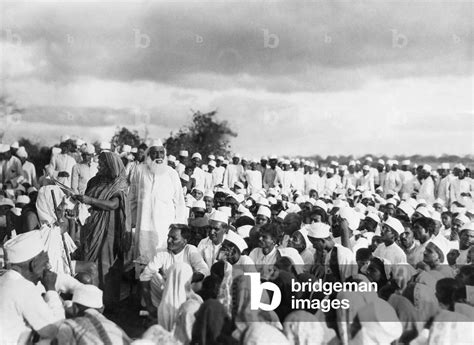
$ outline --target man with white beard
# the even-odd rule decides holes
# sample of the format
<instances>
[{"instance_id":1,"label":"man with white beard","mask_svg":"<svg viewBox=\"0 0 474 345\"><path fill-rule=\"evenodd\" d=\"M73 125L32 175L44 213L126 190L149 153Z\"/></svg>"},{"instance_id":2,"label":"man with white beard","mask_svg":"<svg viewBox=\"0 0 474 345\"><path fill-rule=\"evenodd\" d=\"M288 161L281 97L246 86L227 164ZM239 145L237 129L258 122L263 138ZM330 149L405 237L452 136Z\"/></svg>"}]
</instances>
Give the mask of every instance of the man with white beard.
<instances>
[{"instance_id":1,"label":"man with white beard","mask_svg":"<svg viewBox=\"0 0 474 345\"><path fill-rule=\"evenodd\" d=\"M145 153L145 163L138 166L131 183L130 194L130 199L132 214L132 227L136 225L134 255L142 261L147 262L153 258L158 249L167 248L167 237L170 224L175 223L186 223L186 209L180 179L176 171L165 162L166 151L161 141L157 139Z\"/></svg>"}]
</instances>

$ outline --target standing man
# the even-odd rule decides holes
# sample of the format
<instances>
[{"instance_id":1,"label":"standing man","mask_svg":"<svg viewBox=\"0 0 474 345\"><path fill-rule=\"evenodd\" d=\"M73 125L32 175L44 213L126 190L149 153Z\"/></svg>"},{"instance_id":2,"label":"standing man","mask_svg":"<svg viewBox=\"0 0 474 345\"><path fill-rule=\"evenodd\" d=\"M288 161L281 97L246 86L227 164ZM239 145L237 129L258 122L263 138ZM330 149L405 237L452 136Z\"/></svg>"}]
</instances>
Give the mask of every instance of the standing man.
<instances>
[{"instance_id":1,"label":"standing man","mask_svg":"<svg viewBox=\"0 0 474 345\"><path fill-rule=\"evenodd\" d=\"M188 151L184 150L182 150L179 152L178 161L179 161L176 168L177 171L179 176L182 176L185 172L186 165L186 161L188 157Z\"/></svg>"},{"instance_id":2,"label":"standing man","mask_svg":"<svg viewBox=\"0 0 474 345\"><path fill-rule=\"evenodd\" d=\"M421 181L421 184L417 198L418 199L424 199L427 203L431 205L434 201L435 200L434 193L434 182L432 177L431 176L431 166L426 164L424 164L420 172L419 177Z\"/></svg>"},{"instance_id":3,"label":"standing man","mask_svg":"<svg viewBox=\"0 0 474 345\"><path fill-rule=\"evenodd\" d=\"M252 194L259 192L263 188L262 179L262 174L257 168L258 162L256 159L252 159L252 160L250 164L250 169L246 170L244 175L248 185L247 190L249 195Z\"/></svg>"},{"instance_id":4,"label":"standing man","mask_svg":"<svg viewBox=\"0 0 474 345\"><path fill-rule=\"evenodd\" d=\"M232 159L232 164L229 164L224 174L223 183L225 187L231 188L234 186L235 182L241 181L244 171L244 167L240 164L239 163L241 158L239 154L235 154Z\"/></svg>"},{"instance_id":5,"label":"standing man","mask_svg":"<svg viewBox=\"0 0 474 345\"><path fill-rule=\"evenodd\" d=\"M184 197L179 176L175 170L168 166L165 161L166 153L165 149L161 141L157 139L147 151L145 157L145 163L138 166L136 174L133 177L130 190L130 199L132 215L132 227L136 224L136 242L135 255L148 262L156 254L156 250L162 248L166 248L166 243L169 226L173 223L186 223L186 210Z\"/></svg>"},{"instance_id":6,"label":"standing man","mask_svg":"<svg viewBox=\"0 0 474 345\"><path fill-rule=\"evenodd\" d=\"M457 201L464 205L463 197L466 196L472 197L474 195L472 185L470 179L466 178L465 173L466 168L462 164L458 164L455 168L457 177L452 180L450 187L450 198L451 202Z\"/></svg>"},{"instance_id":7,"label":"standing man","mask_svg":"<svg viewBox=\"0 0 474 345\"><path fill-rule=\"evenodd\" d=\"M201 169L201 165L202 157L200 153L194 153L192 156L191 162L194 169L192 174L191 177L195 179L195 187L198 188L203 191L205 190L206 178L204 170Z\"/></svg>"},{"instance_id":8,"label":"standing man","mask_svg":"<svg viewBox=\"0 0 474 345\"><path fill-rule=\"evenodd\" d=\"M26 151L25 147L21 146L17 151L17 156L20 160L22 164L23 176L25 177L25 181L31 185L32 186L37 186L37 181L36 170L34 164L27 160L28 156L28 154Z\"/></svg>"},{"instance_id":9,"label":"standing man","mask_svg":"<svg viewBox=\"0 0 474 345\"><path fill-rule=\"evenodd\" d=\"M214 185L215 186L223 184L223 180L225 171L225 169L222 165L224 160L223 156L218 156L216 159L216 166L212 173L213 177L213 181Z\"/></svg>"},{"instance_id":10,"label":"standing man","mask_svg":"<svg viewBox=\"0 0 474 345\"><path fill-rule=\"evenodd\" d=\"M277 171L277 157L275 156L271 156L269 160L269 164L270 166L266 168L264 173L263 176L263 186L265 190L269 190L267 189L272 188L276 187L275 182Z\"/></svg>"},{"instance_id":11,"label":"standing man","mask_svg":"<svg viewBox=\"0 0 474 345\"><path fill-rule=\"evenodd\" d=\"M50 164L53 170L55 171L54 176L56 178L61 177L65 177L65 184L70 187L71 183L72 168L77 163L75 159L70 155L71 143L70 141L65 141L60 144L61 153L53 157Z\"/></svg>"},{"instance_id":12,"label":"standing man","mask_svg":"<svg viewBox=\"0 0 474 345\"><path fill-rule=\"evenodd\" d=\"M317 192L317 183L319 178L320 178L315 172L315 165L312 161L308 166L308 171L304 176L304 185L305 185L304 189L304 193L305 195L309 195L311 190L316 190Z\"/></svg>"},{"instance_id":13,"label":"standing man","mask_svg":"<svg viewBox=\"0 0 474 345\"><path fill-rule=\"evenodd\" d=\"M385 178L383 185L384 196L387 197L387 195L390 191L394 191L398 194L402 187L402 181L400 177L400 173L398 170L398 161L394 160L388 162L388 165L391 165L389 170L386 175Z\"/></svg>"},{"instance_id":14,"label":"standing man","mask_svg":"<svg viewBox=\"0 0 474 345\"><path fill-rule=\"evenodd\" d=\"M95 155L95 147L91 144L86 144L81 147L82 162L74 165L72 169L71 186L75 194L79 194L84 195L88 183L90 179L96 175L98 171L97 163L93 162L93 158Z\"/></svg>"},{"instance_id":15,"label":"standing man","mask_svg":"<svg viewBox=\"0 0 474 345\"><path fill-rule=\"evenodd\" d=\"M437 198L438 198L444 201L445 205L449 205L450 203L450 198L449 191L451 182L455 179L454 175L449 171L450 167L449 163L442 163L439 170L440 178L439 185L438 183L437 190Z\"/></svg>"},{"instance_id":16,"label":"standing man","mask_svg":"<svg viewBox=\"0 0 474 345\"><path fill-rule=\"evenodd\" d=\"M411 163L410 160L403 160L401 164L400 179L401 177L402 183L402 187L400 191L401 196L405 193L409 195L413 194L415 178L411 171L409 169Z\"/></svg>"},{"instance_id":17,"label":"standing man","mask_svg":"<svg viewBox=\"0 0 474 345\"><path fill-rule=\"evenodd\" d=\"M0 160L2 163L1 167L2 169L2 183L5 184L9 182L13 183L11 184L16 187L18 178L23 177L23 173L22 164L19 158L13 155L11 149L9 145L2 145L0 144L2 146L0 149L0 156L1 154Z\"/></svg>"}]
</instances>

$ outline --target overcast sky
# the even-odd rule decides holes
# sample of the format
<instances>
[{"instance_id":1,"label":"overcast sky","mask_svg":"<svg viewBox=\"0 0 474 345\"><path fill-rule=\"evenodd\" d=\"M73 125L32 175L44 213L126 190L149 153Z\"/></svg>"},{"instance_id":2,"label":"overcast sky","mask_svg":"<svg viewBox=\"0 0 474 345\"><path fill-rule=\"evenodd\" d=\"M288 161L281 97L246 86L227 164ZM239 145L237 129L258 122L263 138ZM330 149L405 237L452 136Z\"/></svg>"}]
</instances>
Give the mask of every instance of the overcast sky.
<instances>
[{"instance_id":1,"label":"overcast sky","mask_svg":"<svg viewBox=\"0 0 474 345\"><path fill-rule=\"evenodd\" d=\"M229 122L238 135L232 142L233 151L252 156L275 153L280 155L339 154L465 154L473 152L474 115L473 106L473 4L469 2L365 2L299 1L277 2L262 1L234 2L156 2L151 0L119 2L44 2L2 3L2 81L1 90L27 110L21 121L8 121L7 141L26 135L52 145L63 134L78 135L87 140L109 139L117 125L138 129L143 135L146 122L151 136L164 138L188 122L193 110L208 111L218 108L218 117Z\"/></svg>"}]
</instances>

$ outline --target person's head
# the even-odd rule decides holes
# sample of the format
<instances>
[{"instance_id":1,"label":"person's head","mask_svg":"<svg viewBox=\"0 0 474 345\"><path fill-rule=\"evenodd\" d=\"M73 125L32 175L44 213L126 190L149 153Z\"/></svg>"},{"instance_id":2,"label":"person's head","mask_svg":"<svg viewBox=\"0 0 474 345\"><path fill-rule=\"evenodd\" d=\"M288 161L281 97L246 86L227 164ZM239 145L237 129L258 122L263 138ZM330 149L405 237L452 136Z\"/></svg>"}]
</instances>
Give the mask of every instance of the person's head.
<instances>
[{"instance_id":1,"label":"person's head","mask_svg":"<svg viewBox=\"0 0 474 345\"><path fill-rule=\"evenodd\" d=\"M194 153L191 160L192 162L193 167L199 167L201 166L202 156L198 153Z\"/></svg>"},{"instance_id":2,"label":"person's head","mask_svg":"<svg viewBox=\"0 0 474 345\"><path fill-rule=\"evenodd\" d=\"M459 216L457 216L452 222L452 230L458 233L463 226L467 223L468 219L463 215Z\"/></svg>"},{"instance_id":3,"label":"person's head","mask_svg":"<svg viewBox=\"0 0 474 345\"><path fill-rule=\"evenodd\" d=\"M452 278L444 278L436 281L435 294L437 299L443 309L454 311L454 305L455 301L453 297L455 296L456 291L460 288L460 284L456 279Z\"/></svg>"},{"instance_id":4,"label":"person's head","mask_svg":"<svg viewBox=\"0 0 474 345\"><path fill-rule=\"evenodd\" d=\"M256 225L261 227L270 223L271 215L271 211L268 207L262 206L261 205L257 212L256 218L255 219Z\"/></svg>"},{"instance_id":5,"label":"person's head","mask_svg":"<svg viewBox=\"0 0 474 345\"><path fill-rule=\"evenodd\" d=\"M224 237L228 230L228 226L226 222L221 221L212 219L212 216L209 222L209 239L216 245L221 244L223 241Z\"/></svg>"},{"instance_id":6,"label":"person's head","mask_svg":"<svg viewBox=\"0 0 474 345\"><path fill-rule=\"evenodd\" d=\"M377 228L378 224L378 222L372 218L368 216L364 218L364 226L367 231L371 232L375 232Z\"/></svg>"},{"instance_id":7,"label":"person's head","mask_svg":"<svg viewBox=\"0 0 474 345\"><path fill-rule=\"evenodd\" d=\"M234 156L233 158L232 156L232 161L234 165L237 165L240 161L240 157L238 156Z\"/></svg>"},{"instance_id":8,"label":"person's head","mask_svg":"<svg viewBox=\"0 0 474 345\"><path fill-rule=\"evenodd\" d=\"M269 164L272 169L275 169L277 164L277 160L276 158L272 158L269 160Z\"/></svg>"},{"instance_id":9,"label":"person's head","mask_svg":"<svg viewBox=\"0 0 474 345\"><path fill-rule=\"evenodd\" d=\"M440 248L432 242L431 242L426 246L423 257L423 262L432 268L439 266L444 260L444 255Z\"/></svg>"},{"instance_id":10,"label":"person's head","mask_svg":"<svg viewBox=\"0 0 474 345\"><path fill-rule=\"evenodd\" d=\"M318 199L319 196L317 191L315 189L311 189L309 192L309 197L315 199L315 200Z\"/></svg>"},{"instance_id":11,"label":"person's head","mask_svg":"<svg viewBox=\"0 0 474 345\"><path fill-rule=\"evenodd\" d=\"M202 190L199 188L193 188L192 192L191 190L191 194L196 200L200 200L202 199L204 194Z\"/></svg>"},{"instance_id":12,"label":"person's head","mask_svg":"<svg viewBox=\"0 0 474 345\"><path fill-rule=\"evenodd\" d=\"M291 236L288 243L288 247L294 248L295 249L300 253L306 249L307 248L307 244L303 234L299 231L294 231Z\"/></svg>"},{"instance_id":13,"label":"person's head","mask_svg":"<svg viewBox=\"0 0 474 345\"><path fill-rule=\"evenodd\" d=\"M442 211L441 217L442 223L445 229L447 229L451 228L452 222L452 216L451 212L447 211L443 212Z\"/></svg>"},{"instance_id":14,"label":"person's head","mask_svg":"<svg viewBox=\"0 0 474 345\"><path fill-rule=\"evenodd\" d=\"M330 226L324 223L313 223L309 226L308 233L308 238L311 243L316 250L320 252L325 251L330 251L334 246L334 241L330 232Z\"/></svg>"},{"instance_id":15,"label":"person's head","mask_svg":"<svg viewBox=\"0 0 474 345\"><path fill-rule=\"evenodd\" d=\"M171 224L169 229L167 243L167 249L173 253L173 254L177 254L181 252L191 238L191 233L190 229L187 225L181 224Z\"/></svg>"},{"instance_id":16,"label":"person's head","mask_svg":"<svg viewBox=\"0 0 474 345\"><path fill-rule=\"evenodd\" d=\"M97 287L93 285L89 284L82 284L75 288L73 293L72 302L72 313L75 317L79 317L84 316L85 311L88 309L94 309L102 313L104 309L103 302L103 294L101 290Z\"/></svg>"},{"instance_id":17,"label":"person's head","mask_svg":"<svg viewBox=\"0 0 474 345\"><path fill-rule=\"evenodd\" d=\"M38 283L49 268L49 259L48 254L44 251L44 247L40 230L33 230L19 235L12 239L4 243L4 250L7 264L9 264L10 268L18 272L26 279L36 285Z\"/></svg>"},{"instance_id":18,"label":"person's head","mask_svg":"<svg viewBox=\"0 0 474 345\"><path fill-rule=\"evenodd\" d=\"M145 159L145 153L147 149L148 148L146 144L143 143L138 146L137 151L135 157L135 159L139 162L143 162Z\"/></svg>"},{"instance_id":19,"label":"person's head","mask_svg":"<svg viewBox=\"0 0 474 345\"><path fill-rule=\"evenodd\" d=\"M287 214L282 223L283 231L285 234L289 235L293 234L296 230L300 229L302 224L302 218L299 214L295 213L290 213L288 214Z\"/></svg>"},{"instance_id":20,"label":"person's head","mask_svg":"<svg viewBox=\"0 0 474 345\"><path fill-rule=\"evenodd\" d=\"M462 229L459 234L459 248L462 250L468 249L470 247L474 245L474 230L470 229Z\"/></svg>"},{"instance_id":21,"label":"person's head","mask_svg":"<svg viewBox=\"0 0 474 345\"><path fill-rule=\"evenodd\" d=\"M268 163L268 158L266 157L262 157L260 161L260 165L263 167L267 167L266 166Z\"/></svg>"},{"instance_id":22,"label":"person's head","mask_svg":"<svg viewBox=\"0 0 474 345\"><path fill-rule=\"evenodd\" d=\"M212 196L210 195L205 195L203 199L205 203L206 207L206 212L211 212L214 206L214 200Z\"/></svg>"},{"instance_id":23,"label":"person's head","mask_svg":"<svg viewBox=\"0 0 474 345\"><path fill-rule=\"evenodd\" d=\"M240 259L243 250L247 249L247 245L244 239L242 239L239 235L229 231L229 235L223 242L218 254L218 260L224 260L228 262L232 265L236 264Z\"/></svg>"},{"instance_id":24,"label":"person's head","mask_svg":"<svg viewBox=\"0 0 474 345\"><path fill-rule=\"evenodd\" d=\"M408 249L413 245L414 241L414 232L409 227L405 227L405 232L403 232L400 236L400 243L403 249Z\"/></svg>"},{"instance_id":25,"label":"person's head","mask_svg":"<svg viewBox=\"0 0 474 345\"><path fill-rule=\"evenodd\" d=\"M366 274L370 281L373 282L377 283L379 286L383 286L388 280L386 273L384 261L377 257L372 257L368 266Z\"/></svg>"},{"instance_id":26,"label":"person's head","mask_svg":"<svg viewBox=\"0 0 474 345\"><path fill-rule=\"evenodd\" d=\"M387 203L384 208L384 213L385 217L389 216L393 217L395 215L396 209L396 205L395 205L392 203Z\"/></svg>"},{"instance_id":27,"label":"person's head","mask_svg":"<svg viewBox=\"0 0 474 345\"><path fill-rule=\"evenodd\" d=\"M357 250L356 255L356 260L358 267L358 271L361 273L365 274L370 263L370 261L372 257L372 253L370 249L368 248L361 248Z\"/></svg>"},{"instance_id":28,"label":"person's head","mask_svg":"<svg viewBox=\"0 0 474 345\"><path fill-rule=\"evenodd\" d=\"M268 251L268 252L272 250L278 242L279 236L279 230L276 224L267 224L260 228L258 240L259 240L258 246L264 250L264 251Z\"/></svg>"},{"instance_id":29,"label":"person's head","mask_svg":"<svg viewBox=\"0 0 474 345\"><path fill-rule=\"evenodd\" d=\"M390 226L386 224L383 224L382 227L382 239L385 245L388 246L392 244L397 241L399 236L397 231Z\"/></svg>"},{"instance_id":30,"label":"person's head","mask_svg":"<svg viewBox=\"0 0 474 345\"><path fill-rule=\"evenodd\" d=\"M431 236L431 235L434 231L435 227L435 223L434 222L431 218L427 218L423 217L416 220L413 227L414 238L418 240L422 244L426 242Z\"/></svg>"}]
</instances>

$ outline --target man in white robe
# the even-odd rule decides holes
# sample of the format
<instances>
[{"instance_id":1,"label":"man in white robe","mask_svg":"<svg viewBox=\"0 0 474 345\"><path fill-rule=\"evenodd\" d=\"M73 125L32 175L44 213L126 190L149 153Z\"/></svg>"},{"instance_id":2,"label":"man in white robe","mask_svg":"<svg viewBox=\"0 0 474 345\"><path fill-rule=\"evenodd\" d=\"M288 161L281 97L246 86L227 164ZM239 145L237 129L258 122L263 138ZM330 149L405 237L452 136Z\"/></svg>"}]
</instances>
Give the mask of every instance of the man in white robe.
<instances>
[{"instance_id":1,"label":"man in white robe","mask_svg":"<svg viewBox=\"0 0 474 345\"><path fill-rule=\"evenodd\" d=\"M433 179L431 176L431 166L425 164L422 169L421 174L422 181L421 184L418 195L417 194L417 199L424 199L428 204L432 204L433 203L435 199L434 192L435 192L434 187L435 187Z\"/></svg>"},{"instance_id":2,"label":"man in white robe","mask_svg":"<svg viewBox=\"0 0 474 345\"><path fill-rule=\"evenodd\" d=\"M37 186L37 178L36 169L34 165L34 164L27 160L28 155L25 148L23 146L18 149L16 153L22 164L23 175L25 178L25 182L29 183L32 186Z\"/></svg>"},{"instance_id":3,"label":"man in white robe","mask_svg":"<svg viewBox=\"0 0 474 345\"><path fill-rule=\"evenodd\" d=\"M131 183L130 194L130 199L132 215L132 227L136 225L135 242L135 256L146 263L153 258L158 249L162 249L168 247L166 242L169 226L173 223L181 223L186 224L186 208L180 180L177 172L166 164L166 152L161 141L156 141L146 152L145 164L139 165Z\"/></svg>"},{"instance_id":4,"label":"man in white robe","mask_svg":"<svg viewBox=\"0 0 474 345\"><path fill-rule=\"evenodd\" d=\"M18 183L19 177L23 178L22 164L19 158L13 155L12 154L11 149L9 145L2 145L1 144L0 153L0 161L1 165L0 167L2 170L1 174L2 180L0 181L4 184L10 181L15 188Z\"/></svg>"},{"instance_id":5,"label":"man in white robe","mask_svg":"<svg viewBox=\"0 0 474 345\"><path fill-rule=\"evenodd\" d=\"M247 169L244 174L246 180L248 185L247 190L248 190L248 194L253 194L259 192L263 187L262 173L257 169L258 160L252 160L250 164L250 169Z\"/></svg>"},{"instance_id":6,"label":"man in white robe","mask_svg":"<svg viewBox=\"0 0 474 345\"><path fill-rule=\"evenodd\" d=\"M387 173L385 177L385 179L383 183L383 187L384 195L387 196L391 191L395 191L398 194L402 187L402 181L400 176L400 172L398 170L398 161L394 160L395 161L389 161L390 169Z\"/></svg>"},{"instance_id":7,"label":"man in white robe","mask_svg":"<svg viewBox=\"0 0 474 345\"><path fill-rule=\"evenodd\" d=\"M54 178L61 177L65 177L65 183L69 188L71 185L71 179L73 166L77 164L76 160L69 154L70 148L70 144L67 142L60 143L61 153L53 157L50 164L54 172Z\"/></svg>"},{"instance_id":8,"label":"man in white robe","mask_svg":"<svg viewBox=\"0 0 474 345\"><path fill-rule=\"evenodd\" d=\"M224 173L225 173L225 169L222 165L224 159L222 156L218 156L216 159L216 166L214 170L212 171L213 181L213 185L215 186L220 185L223 183Z\"/></svg>"},{"instance_id":9,"label":"man in white robe","mask_svg":"<svg viewBox=\"0 0 474 345\"><path fill-rule=\"evenodd\" d=\"M233 158L232 157L233 164L229 164L226 169L224 175L223 179L223 183L225 187L231 188L234 186L235 182L241 181L243 178L244 169L242 165L239 163L241 158L239 154L235 154Z\"/></svg>"}]
</instances>

